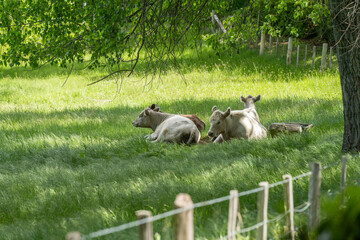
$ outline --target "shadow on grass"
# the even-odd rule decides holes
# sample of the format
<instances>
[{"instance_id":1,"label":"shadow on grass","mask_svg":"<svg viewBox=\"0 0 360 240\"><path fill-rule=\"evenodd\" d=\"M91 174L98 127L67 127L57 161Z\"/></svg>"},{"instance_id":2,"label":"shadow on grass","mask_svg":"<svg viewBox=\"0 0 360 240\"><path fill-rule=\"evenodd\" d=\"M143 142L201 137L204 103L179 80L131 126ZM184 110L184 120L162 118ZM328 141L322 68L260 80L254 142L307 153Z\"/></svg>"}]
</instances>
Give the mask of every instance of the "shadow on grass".
<instances>
[{"instance_id":1,"label":"shadow on grass","mask_svg":"<svg viewBox=\"0 0 360 240\"><path fill-rule=\"evenodd\" d=\"M246 74L261 72L262 76L269 81L281 79L285 81L296 81L306 75L314 73L324 74L317 69L298 67L291 65L289 66L285 64L285 60L280 56L266 54L260 57L257 51L250 49L243 49L238 53L224 52L219 55L214 54L217 53L210 49L205 49L200 54L196 54L195 51L185 53L177 60L180 65L180 69L176 70L184 74L190 73L196 70L212 71L214 69L219 69L230 73L240 68ZM55 66L46 65L39 69L32 69L28 67L23 67L1 68L0 79L5 77L14 78L36 78L61 77L65 80L71 68L63 68ZM96 76L89 77L89 82L95 81L101 76L105 76L109 73L103 69L90 70L88 69L82 70L88 63L76 63L70 79L72 75L87 73L91 72ZM137 65L134 75L140 78L149 74L149 70L146 63L140 61ZM166 65L163 70L171 71L175 68L170 65ZM284 76L292 76L286 79L283 79Z\"/></svg>"},{"instance_id":2,"label":"shadow on grass","mask_svg":"<svg viewBox=\"0 0 360 240\"><path fill-rule=\"evenodd\" d=\"M6 127L1 130L1 136L7 140L17 139L18 143L12 146L3 141L5 151L8 156L12 156L12 161L39 152L54 152L52 148L56 147L70 154L69 159L83 154L77 147L89 152L94 151L89 155L95 158L102 158L102 154L109 156L108 152L112 152L111 156L130 157L151 154L145 152L151 149L152 145L141 138L152 131L148 129L134 128L131 123L144 108L135 108L123 106L105 110L100 108L84 108L77 110L54 111L49 113L33 112L14 112L0 113L0 119L4 119L8 123ZM341 108L334 108L334 106L340 106L341 102L337 100L311 99L298 99L292 98L267 100L263 98L256 106L262 123L266 127L275 122L301 122L314 124L314 132L321 133L333 130L341 131L343 123ZM224 112L228 106L233 110L243 109L243 104L237 99L222 100L212 99L200 100L184 100L167 103L157 103L164 112L184 114L195 113L206 123L206 129L201 133L204 138L209 128L208 120L211 114L211 108L215 105ZM72 161L72 166L83 165L86 161ZM71 151L80 152L72 156ZM10 160L3 156L3 161ZM14 129L11 125L17 125Z\"/></svg>"},{"instance_id":3,"label":"shadow on grass","mask_svg":"<svg viewBox=\"0 0 360 240\"><path fill-rule=\"evenodd\" d=\"M261 181L275 182L281 180L282 174L290 173L294 176L308 170L308 162L316 160L326 164L338 161L341 153L342 111L335 108L341 101L318 99L288 99L263 99L256 105L261 120L265 126L273 122L288 121L309 122L314 124L314 128L309 133L294 135L287 135L256 141L235 140L219 145L210 144L189 146L173 144L152 144L144 140L143 136L151 131L132 127L131 123L143 108L119 107L104 110L99 108L84 108L77 110L54 111L49 113L27 112L0 113L0 118L18 127L11 130L9 124L0 133L1 180L0 185L4 191L0 200L2 209L6 209L0 216L3 220L3 226L18 223L35 226L36 231L31 232L40 238L54 234L53 228L44 226L57 225L57 234L63 234L74 229L86 233L127 222L135 219L135 211L141 209L150 209L155 215L171 209L176 195L181 192L190 193L194 202L202 201L227 195L232 188L242 191L254 188ZM164 112L179 113L196 113L208 124L212 106L216 105L223 110L230 106L234 110L243 108L242 104L236 99L221 101L214 99L199 100L183 100L170 103L158 102ZM205 223L209 219L226 219L227 201L215 206L196 210L197 222L204 222L206 236L220 234ZM281 189L276 189L271 194L270 210L273 211L281 200ZM256 194L241 199L243 208L256 209ZM298 200L306 196L306 183L294 194ZM3 196L15 196L16 202ZM13 233L14 239L22 239L17 233ZM34 223L34 219L49 219Z\"/></svg>"}]
</instances>

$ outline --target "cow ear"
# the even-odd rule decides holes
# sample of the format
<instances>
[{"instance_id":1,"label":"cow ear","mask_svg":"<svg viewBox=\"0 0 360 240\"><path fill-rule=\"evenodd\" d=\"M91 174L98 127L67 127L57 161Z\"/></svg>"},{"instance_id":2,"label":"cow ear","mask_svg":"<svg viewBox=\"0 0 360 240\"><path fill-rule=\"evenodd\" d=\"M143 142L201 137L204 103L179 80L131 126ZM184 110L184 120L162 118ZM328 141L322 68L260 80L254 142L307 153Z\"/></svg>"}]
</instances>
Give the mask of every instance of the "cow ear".
<instances>
[{"instance_id":1,"label":"cow ear","mask_svg":"<svg viewBox=\"0 0 360 240\"><path fill-rule=\"evenodd\" d=\"M159 112L160 108L159 110L159 107L155 107L153 110L153 111L158 112Z\"/></svg>"},{"instance_id":2,"label":"cow ear","mask_svg":"<svg viewBox=\"0 0 360 240\"><path fill-rule=\"evenodd\" d=\"M246 98L245 98L241 95L240 97L242 102L246 103L244 102L246 102Z\"/></svg>"},{"instance_id":3,"label":"cow ear","mask_svg":"<svg viewBox=\"0 0 360 240\"><path fill-rule=\"evenodd\" d=\"M261 97L260 93L255 99L254 103L255 102L260 101Z\"/></svg>"},{"instance_id":4,"label":"cow ear","mask_svg":"<svg viewBox=\"0 0 360 240\"><path fill-rule=\"evenodd\" d=\"M216 106L213 106L212 111L212 112L216 112L214 111L218 110Z\"/></svg>"},{"instance_id":5,"label":"cow ear","mask_svg":"<svg viewBox=\"0 0 360 240\"><path fill-rule=\"evenodd\" d=\"M222 118L225 118L229 116L231 112L231 110L229 106L228 109L224 112L222 116L224 117Z\"/></svg>"},{"instance_id":6,"label":"cow ear","mask_svg":"<svg viewBox=\"0 0 360 240\"><path fill-rule=\"evenodd\" d=\"M150 109L146 108L148 109L144 109L146 110L144 112L146 116L150 115Z\"/></svg>"}]
</instances>

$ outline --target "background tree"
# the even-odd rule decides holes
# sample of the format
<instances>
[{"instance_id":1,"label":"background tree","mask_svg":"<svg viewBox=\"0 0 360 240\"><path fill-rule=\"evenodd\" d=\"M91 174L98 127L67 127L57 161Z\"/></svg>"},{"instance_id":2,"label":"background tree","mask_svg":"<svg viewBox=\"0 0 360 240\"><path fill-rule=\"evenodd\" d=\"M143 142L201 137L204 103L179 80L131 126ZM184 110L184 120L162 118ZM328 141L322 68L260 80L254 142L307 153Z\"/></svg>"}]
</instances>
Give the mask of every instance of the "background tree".
<instances>
[{"instance_id":1,"label":"background tree","mask_svg":"<svg viewBox=\"0 0 360 240\"><path fill-rule=\"evenodd\" d=\"M341 84L344 112L344 132L342 149L345 151L360 151L360 9L358 0L353 1L349 0L329 0L332 19L334 36L337 46L337 51Z\"/></svg>"},{"instance_id":2,"label":"background tree","mask_svg":"<svg viewBox=\"0 0 360 240\"><path fill-rule=\"evenodd\" d=\"M7 66L14 66L22 64L29 65L33 68L39 68L46 64L57 64L64 67L69 66L71 70L75 61L80 62L84 61L85 56L90 56L87 68L105 67L109 70L109 74L98 81L123 73L130 75L135 69L140 59L154 75L160 73L170 64L177 65L176 56L185 48L200 37L199 31L210 16L208 8L213 6L206 0L193 0L189 1L175 0L111 0L91 1L75 0L71 1L65 0L26 0L20 1L10 0L0 2L0 45L5 48L0 60L0 64ZM227 5L219 3L219 7Z\"/></svg>"}]
</instances>

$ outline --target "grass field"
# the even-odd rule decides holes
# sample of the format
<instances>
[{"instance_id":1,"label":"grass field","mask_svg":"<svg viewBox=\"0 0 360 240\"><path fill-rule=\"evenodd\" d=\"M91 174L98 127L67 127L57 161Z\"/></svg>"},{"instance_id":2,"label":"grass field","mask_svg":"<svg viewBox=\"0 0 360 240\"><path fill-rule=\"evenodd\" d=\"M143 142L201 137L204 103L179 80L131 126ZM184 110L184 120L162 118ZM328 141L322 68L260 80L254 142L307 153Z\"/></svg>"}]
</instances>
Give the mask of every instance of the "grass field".
<instances>
[{"instance_id":1,"label":"grass field","mask_svg":"<svg viewBox=\"0 0 360 240\"><path fill-rule=\"evenodd\" d=\"M144 86L144 71L141 66L138 73L124 80L120 93L116 97L117 87L114 81L104 81L89 87L85 85L106 74L98 70L75 71L66 84L61 87L67 76L67 71L54 67L45 67L37 71L26 71L22 68L0 68L0 239L64 239L66 232L77 230L84 234L134 220L136 210L145 209L158 214L172 209L176 194L183 192L190 193L194 203L226 195L233 189L241 191L257 187L260 181L275 182L281 180L283 174L289 173L294 176L307 171L309 162L318 161L325 165L338 161L341 157L343 122L340 83L336 69L323 71L285 66L283 59L272 56L258 56L257 52L243 50L238 54L224 53L217 57L211 50L205 51L198 56L189 51L181 58L183 79L176 70L171 70L159 80ZM158 103L162 111L173 113L196 113L207 125L201 136L206 137L212 105L217 105L222 111L227 108L242 109L243 105L239 99L240 94L262 95L262 100L256 105L262 124L267 127L274 122L291 121L313 123L314 127L310 132L299 135L288 135L256 141L245 141L235 140L220 145L204 144L189 146L170 144L152 144L144 140L144 135L150 133L149 129L134 128L131 124L143 108L153 103ZM195 210L195 235L197 239L215 239L226 233L227 202ZM246 228L256 220L256 194L239 199ZM325 195L329 195L338 189L340 168L324 170L322 189ZM269 214L276 215L282 211L282 186L270 190ZM295 207L307 200L307 179L295 182ZM160 233L162 239L172 239L171 218L155 223L154 232ZM100 239L136 239L137 228ZM348 172L351 183L360 169L354 162L350 160ZM270 228L270 235L276 238L281 232L280 224L272 224ZM297 227L302 223L299 217Z\"/></svg>"}]
</instances>

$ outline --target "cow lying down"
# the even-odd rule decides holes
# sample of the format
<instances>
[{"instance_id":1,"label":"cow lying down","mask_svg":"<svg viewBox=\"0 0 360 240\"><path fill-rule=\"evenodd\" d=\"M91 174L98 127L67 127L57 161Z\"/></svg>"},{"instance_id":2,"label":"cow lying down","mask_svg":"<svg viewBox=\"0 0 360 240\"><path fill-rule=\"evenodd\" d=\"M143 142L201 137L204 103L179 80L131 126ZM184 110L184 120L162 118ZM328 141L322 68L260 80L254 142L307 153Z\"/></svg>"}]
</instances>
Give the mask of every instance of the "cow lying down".
<instances>
[{"instance_id":1,"label":"cow lying down","mask_svg":"<svg viewBox=\"0 0 360 240\"><path fill-rule=\"evenodd\" d=\"M183 115L179 114L179 115L190 119L190 120L194 122L194 123L197 127L199 131L200 131L204 130L206 125L205 124L196 114L191 114ZM161 112L159 109L159 107L155 104L151 104L153 105L149 106L150 109L155 110Z\"/></svg>"},{"instance_id":2,"label":"cow lying down","mask_svg":"<svg viewBox=\"0 0 360 240\"><path fill-rule=\"evenodd\" d=\"M267 131L265 127L249 112L249 109L231 111L230 107L224 112L219 111L215 105L212 109L213 112L210 118L210 128L208 132L208 137L215 137L214 143L219 143L223 141L227 141L232 138L245 139L259 139L267 137Z\"/></svg>"},{"instance_id":3,"label":"cow lying down","mask_svg":"<svg viewBox=\"0 0 360 240\"><path fill-rule=\"evenodd\" d=\"M145 137L153 142L170 142L190 144L199 142L201 136L199 131L194 122L187 118L179 115L177 115L159 112L159 108L152 109L148 107L141 112L136 120L132 124L136 127L150 128L155 132Z\"/></svg>"},{"instance_id":4,"label":"cow lying down","mask_svg":"<svg viewBox=\"0 0 360 240\"><path fill-rule=\"evenodd\" d=\"M256 96L258 97L253 97L252 95L248 95L247 97L240 96L241 101L244 103L244 110L247 109L248 113L253 117L259 121L260 121L259 116L256 110L255 103L261 100L261 95Z\"/></svg>"}]
</instances>

